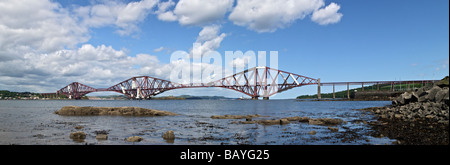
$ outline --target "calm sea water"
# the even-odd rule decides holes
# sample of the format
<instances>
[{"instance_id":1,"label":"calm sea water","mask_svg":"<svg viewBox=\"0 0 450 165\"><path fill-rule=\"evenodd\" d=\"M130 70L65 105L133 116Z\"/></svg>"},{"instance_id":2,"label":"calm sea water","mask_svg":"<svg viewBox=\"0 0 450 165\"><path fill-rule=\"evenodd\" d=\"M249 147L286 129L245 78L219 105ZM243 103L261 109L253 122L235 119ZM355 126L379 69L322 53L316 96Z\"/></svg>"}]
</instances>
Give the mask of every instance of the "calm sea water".
<instances>
[{"instance_id":1,"label":"calm sea water","mask_svg":"<svg viewBox=\"0 0 450 165\"><path fill-rule=\"evenodd\" d=\"M0 144L4 145L13 144L24 144L28 145L41 144L57 145L62 144L91 144L102 145L117 144L121 145L184 144L226 144L230 145L241 144L262 145L269 144L306 145L365 144L391 144L394 139L372 137L367 133L371 131L367 124L361 124L362 120L369 122L375 120L371 113L355 110L363 108L389 105L390 101L307 101L285 100L140 100L101 101L87 100L0 100ZM133 106L174 112L181 115L176 116L150 117L100 116L60 116L52 113L66 105L85 106L106 106L110 107ZM295 122L285 125L236 124L232 121L242 121L246 119L212 119L211 115L226 115L224 114L241 115L256 114L268 116L254 119L274 119L293 116L305 116L313 118L338 118L347 122L337 126L340 132L331 132L327 126L311 125L304 123ZM69 139L70 132L83 131L88 135L85 140L81 142ZM170 142L164 140L161 135L168 130L174 130L176 139ZM94 137L98 131L108 132L108 140L98 140ZM143 136L143 141L134 143L125 141L130 136ZM83 126L78 131L74 126ZM314 135L308 133L311 131L317 131Z\"/></svg>"}]
</instances>

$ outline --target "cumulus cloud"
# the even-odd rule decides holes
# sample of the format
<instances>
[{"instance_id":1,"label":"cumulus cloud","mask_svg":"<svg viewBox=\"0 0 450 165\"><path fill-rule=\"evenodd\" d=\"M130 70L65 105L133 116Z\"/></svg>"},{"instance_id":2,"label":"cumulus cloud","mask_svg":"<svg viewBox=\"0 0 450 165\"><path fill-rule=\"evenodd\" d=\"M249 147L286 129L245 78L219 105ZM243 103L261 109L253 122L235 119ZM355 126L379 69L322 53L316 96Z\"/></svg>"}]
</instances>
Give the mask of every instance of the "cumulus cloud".
<instances>
[{"instance_id":1,"label":"cumulus cloud","mask_svg":"<svg viewBox=\"0 0 450 165\"><path fill-rule=\"evenodd\" d=\"M170 70L170 65L161 64L156 57L148 54L138 54L134 56L127 54L125 50L118 50L106 45L95 46L90 44L84 44L90 39L89 28L114 25L118 28L118 33L127 34L135 30L136 23L143 20L147 13L156 2L147 0L125 4L110 1L106 4L97 4L82 7L76 6L71 10L64 8L57 3L46 0L25 1L19 0L0 1L0 89L6 89L16 91L50 92L64 86L73 81L79 81L97 87L107 87L130 77L138 75L151 75L164 78Z\"/></svg>"},{"instance_id":2,"label":"cumulus cloud","mask_svg":"<svg viewBox=\"0 0 450 165\"><path fill-rule=\"evenodd\" d=\"M253 59L252 58L251 56L245 56L241 57L234 59L231 61L230 61L229 65L232 67L240 68L244 68L248 66L247 65L251 62L249 61Z\"/></svg>"},{"instance_id":3,"label":"cumulus cloud","mask_svg":"<svg viewBox=\"0 0 450 165\"><path fill-rule=\"evenodd\" d=\"M160 20L165 21L176 21L177 19L177 18L171 10L168 9L175 5L175 2L171 1L173 0L168 0L170 1L160 2L158 4L158 9L155 13L157 14L157 18Z\"/></svg>"},{"instance_id":4,"label":"cumulus cloud","mask_svg":"<svg viewBox=\"0 0 450 165\"><path fill-rule=\"evenodd\" d=\"M162 46L153 50L155 52L159 52L164 50L165 48Z\"/></svg>"},{"instance_id":5,"label":"cumulus cloud","mask_svg":"<svg viewBox=\"0 0 450 165\"><path fill-rule=\"evenodd\" d=\"M167 9L175 4L171 1L165 2L160 3L158 11L156 12L158 15L158 19L165 21L178 21L182 25L193 25L202 26L208 24L213 23L223 18L227 12L231 10L234 0L180 0L172 11Z\"/></svg>"},{"instance_id":6,"label":"cumulus cloud","mask_svg":"<svg viewBox=\"0 0 450 165\"><path fill-rule=\"evenodd\" d=\"M336 23L340 21L343 15L342 13L338 13L338 11L340 8L340 6L335 3L331 3L331 4L325 7L326 8L319 9L314 11L311 17L311 20L321 25L324 25Z\"/></svg>"},{"instance_id":7,"label":"cumulus cloud","mask_svg":"<svg viewBox=\"0 0 450 165\"><path fill-rule=\"evenodd\" d=\"M137 54L135 57L127 55L125 50L117 50L109 46L101 45L96 47L90 44L83 44L80 48L72 50L65 49L46 54L30 54L26 55L22 58L9 61L0 61L0 81L9 79L12 77L20 77L22 81L37 85L39 85L36 80L47 82L48 86L56 87L61 87L73 81L78 81L96 87L108 87L133 76L142 75L149 75L163 78L167 78L171 70L163 66L168 64L161 64L155 55L143 54ZM37 88L32 91L46 92L46 89ZM23 82L17 82L6 89L14 89L14 86ZM166 68L166 70L161 70L161 68Z\"/></svg>"},{"instance_id":8,"label":"cumulus cloud","mask_svg":"<svg viewBox=\"0 0 450 165\"><path fill-rule=\"evenodd\" d=\"M150 14L156 14L158 19L164 21L175 21L184 26L198 26L202 28L197 37L194 46L188 54L195 58L199 58L210 52L218 49L227 34L221 32L221 21L230 12L228 19L237 25L244 26L259 32L272 32L280 28L286 27L293 22L312 14L311 19L320 24L336 23L341 19L336 19L340 6L333 3L325 7L323 0L257 0L237 1L237 5L233 8L234 0L181 0L176 3L173 1L143 0L126 3L122 1L106 1L102 4L94 3L88 6L74 6L66 9L56 2L49 0L2 0L0 6L0 89L19 91L52 92L64 86L73 81L78 81L94 87L108 87L133 76L142 75L148 75L165 79L169 79L170 72L176 67L193 71L204 70L221 70L219 65L204 63L194 63L192 68L184 63L161 64L155 55L145 54L129 55L125 49L116 49L105 44L95 45L86 43L90 38L90 30L94 28L111 27L116 28L116 32L121 35L129 35L139 31L139 24ZM248 65L249 57L236 58L231 64L239 66ZM213 78L220 77L219 71L209 73ZM156 52L165 50L172 51L164 47L153 50Z\"/></svg>"},{"instance_id":9,"label":"cumulus cloud","mask_svg":"<svg viewBox=\"0 0 450 165\"><path fill-rule=\"evenodd\" d=\"M342 16L342 14L336 12L339 10L339 6L333 3L323 9L319 9L325 5L324 0L238 0L237 4L228 17L230 21L237 25L246 27L257 32L273 32L280 28L285 28L297 20L305 19L304 18L312 13L316 13L312 21L322 24L335 23L339 21Z\"/></svg>"},{"instance_id":10,"label":"cumulus cloud","mask_svg":"<svg viewBox=\"0 0 450 165\"><path fill-rule=\"evenodd\" d=\"M226 36L226 34L224 33L219 34L220 26L218 25L209 25L211 26L207 26L203 27L201 31L200 31L196 41L193 45L194 45L192 50L191 51L191 57L195 58L199 58L205 55L206 55L212 51L214 51L219 48L221 43Z\"/></svg>"},{"instance_id":11,"label":"cumulus cloud","mask_svg":"<svg viewBox=\"0 0 450 165\"><path fill-rule=\"evenodd\" d=\"M116 32L121 35L128 35L139 30L137 26L138 23L143 21L146 16L151 13L152 9L158 4L158 0L144 0L136 2L131 2L127 4L119 2L113 1L108 1L104 4L98 4L89 6L85 6L79 7L74 10L78 16L82 18L82 25L90 27L100 27L112 25L116 26L118 28Z\"/></svg>"},{"instance_id":12,"label":"cumulus cloud","mask_svg":"<svg viewBox=\"0 0 450 165\"><path fill-rule=\"evenodd\" d=\"M46 0L35 1L17 0L0 1L0 59L7 57L12 58L12 56L17 56L24 52L41 51L53 51L68 47L74 48L78 43L87 41L89 37L87 28L79 25L76 19L71 16L68 11L59 5Z\"/></svg>"}]
</instances>

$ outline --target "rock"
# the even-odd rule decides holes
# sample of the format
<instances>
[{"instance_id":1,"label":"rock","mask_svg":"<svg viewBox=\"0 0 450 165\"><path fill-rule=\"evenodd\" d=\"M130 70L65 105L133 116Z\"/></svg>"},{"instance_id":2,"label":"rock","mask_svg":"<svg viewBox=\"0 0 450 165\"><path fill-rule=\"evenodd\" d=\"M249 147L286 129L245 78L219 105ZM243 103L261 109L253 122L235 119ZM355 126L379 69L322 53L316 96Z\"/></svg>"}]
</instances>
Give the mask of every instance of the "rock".
<instances>
[{"instance_id":1,"label":"rock","mask_svg":"<svg viewBox=\"0 0 450 165\"><path fill-rule=\"evenodd\" d=\"M310 119L308 123L308 124L313 125L324 125L325 123L320 120L316 119Z\"/></svg>"},{"instance_id":2,"label":"rock","mask_svg":"<svg viewBox=\"0 0 450 165\"><path fill-rule=\"evenodd\" d=\"M254 115L245 115L247 116L239 115L214 115L210 117L213 119L244 119L244 118L246 119L256 117L260 117L260 115L256 114Z\"/></svg>"},{"instance_id":3,"label":"rock","mask_svg":"<svg viewBox=\"0 0 450 165\"><path fill-rule=\"evenodd\" d=\"M98 134L96 137L97 140L107 140L108 139L108 135L106 134Z\"/></svg>"},{"instance_id":4,"label":"rock","mask_svg":"<svg viewBox=\"0 0 450 165\"><path fill-rule=\"evenodd\" d=\"M285 119L280 119L280 123L281 125L285 124L289 124L291 122L289 120Z\"/></svg>"},{"instance_id":5,"label":"rock","mask_svg":"<svg viewBox=\"0 0 450 165\"><path fill-rule=\"evenodd\" d=\"M101 115L114 115L135 116L167 116L178 115L176 114L171 112L156 110L149 109L137 107L87 107L69 106L65 106L60 109L61 110L55 111L55 114L61 115L76 116L80 116Z\"/></svg>"},{"instance_id":6,"label":"rock","mask_svg":"<svg viewBox=\"0 0 450 165\"><path fill-rule=\"evenodd\" d=\"M425 96L427 93L425 89L425 88L422 87L422 88L417 89L417 91L413 93L415 93L415 95L417 95L419 97Z\"/></svg>"},{"instance_id":7,"label":"rock","mask_svg":"<svg viewBox=\"0 0 450 165\"><path fill-rule=\"evenodd\" d=\"M402 94L398 97L397 98L393 104L398 105L402 105L409 104L411 102L417 102L418 100L417 94L413 94L409 92L406 92Z\"/></svg>"},{"instance_id":8,"label":"rock","mask_svg":"<svg viewBox=\"0 0 450 165\"><path fill-rule=\"evenodd\" d=\"M287 120L290 121L296 121L300 120L301 117L297 116L293 117L290 117L282 118Z\"/></svg>"},{"instance_id":9,"label":"rock","mask_svg":"<svg viewBox=\"0 0 450 165\"><path fill-rule=\"evenodd\" d=\"M81 129L85 127L81 126L76 126L73 128L77 129Z\"/></svg>"},{"instance_id":10,"label":"rock","mask_svg":"<svg viewBox=\"0 0 450 165\"><path fill-rule=\"evenodd\" d=\"M308 117L302 117L297 116L293 117L287 117L282 119L287 119L289 121L294 121L305 122L309 122L310 118Z\"/></svg>"},{"instance_id":11,"label":"rock","mask_svg":"<svg viewBox=\"0 0 450 165\"><path fill-rule=\"evenodd\" d=\"M163 139L168 140L174 140L175 138L174 131L170 130L166 132L162 135Z\"/></svg>"},{"instance_id":12,"label":"rock","mask_svg":"<svg viewBox=\"0 0 450 165\"><path fill-rule=\"evenodd\" d=\"M436 116L432 115L426 115L425 118L432 120L436 118Z\"/></svg>"},{"instance_id":13,"label":"rock","mask_svg":"<svg viewBox=\"0 0 450 165\"><path fill-rule=\"evenodd\" d=\"M290 122L286 119L277 119L273 120L259 120L258 124L259 123L265 125L271 125L282 124L280 125L284 124L288 124Z\"/></svg>"},{"instance_id":14,"label":"rock","mask_svg":"<svg viewBox=\"0 0 450 165\"><path fill-rule=\"evenodd\" d=\"M439 86L432 86L434 87L427 91L428 94L426 95L426 99L431 101L435 101L435 97L438 92L442 90Z\"/></svg>"},{"instance_id":15,"label":"rock","mask_svg":"<svg viewBox=\"0 0 450 165\"><path fill-rule=\"evenodd\" d=\"M316 131L312 130L314 131L310 131L309 134L311 135L315 135L316 133Z\"/></svg>"},{"instance_id":16,"label":"rock","mask_svg":"<svg viewBox=\"0 0 450 165\"><path fill-rule=\"evenodd\" d=\"M436 83L436 85L442 88L443 87L448 87L449 85L449 76L444 77L443 79Z\"/></svg>"},{"instance_id":17,"label":"rock","mask_svg":"<svg viewBox=\"0 0 450 165\"><path fill-rule=\"evenodd\" d=\"M328 129L332 132L338 132L339 130L339 128L333 127L328 127Z\"/></svg>"},{"instance_id":18,"label":"rock","mask_svg":"<svg viewBox=\"0 0 450 165\"><path fill-rule=\"evenodd\" d=\"M402 119L403 117L403 115L401 114L395 114L394 117L398 119Z\"/></svg>"},{"instance_id":19,"label":"rock","mask_svg":"<svg viewBox=\"0 0 450 165\"><path fill-rule=\"evenodd\" d=\"M447 88L448 89L444 89L437 92L435 96L435 101L438 102L444 101L444 99L447 95L447 99L448 97L449 89Z\"/></svg>"},{"instance_id":20,"label":"rock","mask_svg":"<svg viewBox=\"0 0 450 165\"><path fill-rule=\"evenodd\" d=\"M126 141L131 142L139 142L143 140L143 138L138 136L130 136L132 137L128 137L126 140Z\"/></svg>"},{"instance_id":21,"label":"rock","mask_svg":"<svg viewBox=\"0 0 450 165\"><path fill-rule=\"evenodd\" d=\"M246 117L242 115L222 115L224 116L218 115L214 115L210 117L213 119L242 119Z\"/></svg>"},{"instance_id":22,"label":"rock","mask_svg":"<svg viewBox=\"0 0 450 165\"><path fill-rule=\"evenodd\" d=\"M309 120L309 124L318 125L337 125L342 123L344 121L340 119L326 118L319 118L317 119L311 119Z\"/></svg>"},{"instance_id":23,"label":"rock","mask_svg":"<svg viewBox=\"0 0 450 165\"><path fill-rule=\"evenodd\" d=\"M427 102L428 100L426 96L428 95L423 95L425 96L420 96L418 100L420 102Z\"/></svg>"},{"instance_id":24,"label":"rock","mask_svg":"<svg viewBox=\"0 0 450 165\"><path fill-rule=\"evenodd\" d=\"M240 121L237 123L242 124L255 124L259 122L257 121Z\"/></svg>"},{"instance_id":25,"label":"rock","mask_svg":"<svg viewBox=\"0 0 450 165\"><path fill-rule=\"evenodd\" d=\"M380 111L382 110L379 109L375 110L376 115L377 114L380 114L382 112Z\"/></svg>"},{"instance_id":26,"label":"rock","mask_svg":"<svg viewBox=\"0 0 450 165\"><path fill-rule=\"evenodd\" d=\"M76 131L78 132L73 132L70 134L70 138L73 140L78 140L76 141L80 140L81 141L85 139L86 138L86 134L82 131Z\"/></svg>"}]
</instances>

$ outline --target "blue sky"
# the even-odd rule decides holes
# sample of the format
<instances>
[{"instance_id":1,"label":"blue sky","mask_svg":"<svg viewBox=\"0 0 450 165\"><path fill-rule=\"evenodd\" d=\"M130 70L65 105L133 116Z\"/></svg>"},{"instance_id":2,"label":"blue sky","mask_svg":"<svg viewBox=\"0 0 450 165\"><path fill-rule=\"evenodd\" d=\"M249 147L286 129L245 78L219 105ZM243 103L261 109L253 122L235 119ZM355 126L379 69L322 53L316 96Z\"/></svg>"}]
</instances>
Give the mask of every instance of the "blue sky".
<instances>
[{"instance_id":1,"label":"blue sky","mask_svg":"<svg viewBox=\"0 0 450 165\"><path fill-rule=\"evenodd\" d=\"M27 10L20 2L8 1L0 3L0 39L0 43L5 46L0 46L0 89L8 89L18 91L52 92L72 82L76 81L95 87L107 87L134 76L145 75L167 78L170 70L170 57L172 52L179 50L189 52L192 48L192 44L201 38L201 30L210 29L209 38L201 41L207 49L216 51L223 55L228 51L278 51L278 67L282 70L314 78L320 78L322 82L439 79L449 74L449 0L428 1L420 0L380 0L352 1L306 0L289 2L289 0L275 1L257 1L229 0L213 2L205 0L185 1L146 0L138 1L104 1L100 0L82 1L55 1L39 0L41 5L35 5L35 9ZM163 95L221 95L229 97L239 97L244 94L229 90L217 88L205 89L180 89L167 92ZM314 94L317 86L307 86L293 89L276 95L273 99L292 98L304 94ZM25 34L35 34L33 28L46 35L34 35L29 40ZM261 9L250 15L248 9L252 8ZM22 10L30 13L22 14L8 9ZM332 88L324 87L322 92L331 92ZM101 11L109 11L109 15L102 15ZM57 27L68 30L55 30L50 27ZM338 86L337 90L347 88ZM211 40L211 45L204 44Z\"/></svg>"}]
</instances>

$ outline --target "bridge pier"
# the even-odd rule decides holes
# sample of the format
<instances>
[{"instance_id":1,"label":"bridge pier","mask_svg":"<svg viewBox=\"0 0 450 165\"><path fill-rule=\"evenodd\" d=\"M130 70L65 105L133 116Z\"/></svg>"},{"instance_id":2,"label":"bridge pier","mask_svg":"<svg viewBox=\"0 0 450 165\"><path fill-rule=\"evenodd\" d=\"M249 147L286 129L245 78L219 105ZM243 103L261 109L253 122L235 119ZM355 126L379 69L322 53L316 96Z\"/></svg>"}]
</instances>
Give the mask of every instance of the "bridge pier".
<instances>
[{"instance_id":1,"label":"bridge pier","mask_svg":"<svg viewBox=\"0 0 450 165\"><path fill-rule=\"evenodd\" d=\"M318 87L317 91L318 89L317 95L318 99L321 99L321 92L320 85L321 87L320 81L320 77L318 80Z\"/></svg>"},{"instance_id":2,"label":"bridge pier","mask_svg":"<svg viewBox=\"0 0 450 165\"><path fill-rule=\"evenodd\" d=\"M252 96L252 100L258 100L258 96Z\"/></svg>"},{"instance_id":3,"label":"bridge pier","mask_svg":"<svg viewBox=\"0 0 450 165\"><path fill-rule=\"evenodd\" d=\"M333 84L333 99L335 99L335 84Z\"/></svg>"},{"instance_id":4,"label":"bridge pier","mask_svg":"<svg viewBox=\"0 0 450 165\"><path fill-rule=\"evenodd\" d=\"M347 83L347 99L350 99L349 90L349 83Z\"/></svg>"},{"instance_id":5,"label":"bridge pier","mask_svg":"<svg viewBox=\"0 0 450 165\"><path fill-rule=\"evenodd\" d=\"M269 100L269 97L263 97L263 100Z\"/></svg>"}]
</instances>

